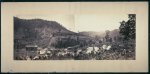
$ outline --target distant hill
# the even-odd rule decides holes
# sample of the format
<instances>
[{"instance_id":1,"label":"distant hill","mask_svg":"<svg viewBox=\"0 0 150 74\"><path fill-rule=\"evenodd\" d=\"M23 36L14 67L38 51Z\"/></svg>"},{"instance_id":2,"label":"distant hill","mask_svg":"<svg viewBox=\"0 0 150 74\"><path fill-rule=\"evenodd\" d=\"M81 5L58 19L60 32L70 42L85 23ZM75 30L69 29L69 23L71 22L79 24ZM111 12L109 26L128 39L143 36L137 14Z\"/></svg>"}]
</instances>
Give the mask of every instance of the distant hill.
<instances>
[{"instance_id":1,"label":"distant hill","mask_svg":"<svg viewBox=\"0 0 150 74\"><path fill-rule=\"evenodd\" d=\"M93 37L98 36L100 37L104 37L105 35L105 33L104 32L100 32L88 31L82 31L84 32L79 32L79 34L85 35Z\"/></svg>"},{"instance_id":2,"label":"distant hill","mask_svg":"<svg viewBox=\"0 0 150 74\"><path fill-rule=\"evenodd\" d=\"M88 31L82 31L84 32L79 32L79 34L85 35L93 37L98 36L102 38L103 36L104 38L106 34L104 33L106 32L100 32ZM112 36L112 38L119 35L119 29L115 29L109 32L111 33L109 34L111 38Z\"/></svg>"},{"instance_id":3,"label":"distant hill","mask_svg":"<svg viewBox=\"0 0 150 74\"><path fill-rule=\"evenodd\" d=\"M110 37L115 38L113 37L119 36L119 29L115 29L110 32Z\"/></svg>"}]
</instances>

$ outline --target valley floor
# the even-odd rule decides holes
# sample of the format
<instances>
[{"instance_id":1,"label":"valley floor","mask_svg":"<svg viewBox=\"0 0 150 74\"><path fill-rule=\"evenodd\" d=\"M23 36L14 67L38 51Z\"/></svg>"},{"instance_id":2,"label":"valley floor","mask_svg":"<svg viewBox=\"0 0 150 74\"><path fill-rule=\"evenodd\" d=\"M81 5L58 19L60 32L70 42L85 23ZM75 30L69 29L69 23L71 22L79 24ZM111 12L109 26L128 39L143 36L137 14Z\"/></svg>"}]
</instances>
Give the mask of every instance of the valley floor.
<instances>
[{"instance_id":1,"label":"valley floor","mask_svg":"<svg viewBox=\"0 0 150 74\"><path fill-rule=\"evenodd\" d=\"M117 43L113 43L105 44L107 43L102 43L101 46L96 46L96 45L92 47L91 46L87 46L81 47L74 49L72 47L70 51L70 48L54 49L55 48L51 49L47 48L36 51L26 51L26 49L23 49L19 51L15 51L14 54L14 60L135 60L135 43L129 42L122 43L118 42ZM109 50L108 48L107 50L108 46L110 46Z\"/></svg>"}]
</instances>

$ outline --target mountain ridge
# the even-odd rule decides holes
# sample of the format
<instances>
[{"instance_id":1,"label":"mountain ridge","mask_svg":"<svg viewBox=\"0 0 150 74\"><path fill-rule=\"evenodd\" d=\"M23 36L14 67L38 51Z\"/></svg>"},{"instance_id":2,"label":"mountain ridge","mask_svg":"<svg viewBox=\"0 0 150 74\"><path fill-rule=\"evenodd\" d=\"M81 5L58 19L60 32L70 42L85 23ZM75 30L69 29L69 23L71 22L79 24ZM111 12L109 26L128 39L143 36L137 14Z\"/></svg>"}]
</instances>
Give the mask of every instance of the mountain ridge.
<instances>
[{"instance_id":1,"label":"mountain ridge","mask_svg":"<svg viewBox=\"0 0 150 74\"><path fill-rule=\"evenodd\" d=\"M84 31L77 33L74 32L67 29L59 23L55 21L51 21L40 19L21 19L17 17L14 17L14 35L15 45L24 44L22 45L35 44L39 46L43 46L46 47L52 44L57 44L58 39L57 35L59 36L66 37L67 39L68 35L74 36L72 37L76 38L77 36L78 35L87 37L89 36L94 37L99 36L101 38L105 37L105 32L100 32L88 31ZM119 34L119 30L118 29L114 29L116 30L110 31L110 37L113 37ZM16 43L16 40L20 40L18 41Z\"/></svg>"}]
</instances>

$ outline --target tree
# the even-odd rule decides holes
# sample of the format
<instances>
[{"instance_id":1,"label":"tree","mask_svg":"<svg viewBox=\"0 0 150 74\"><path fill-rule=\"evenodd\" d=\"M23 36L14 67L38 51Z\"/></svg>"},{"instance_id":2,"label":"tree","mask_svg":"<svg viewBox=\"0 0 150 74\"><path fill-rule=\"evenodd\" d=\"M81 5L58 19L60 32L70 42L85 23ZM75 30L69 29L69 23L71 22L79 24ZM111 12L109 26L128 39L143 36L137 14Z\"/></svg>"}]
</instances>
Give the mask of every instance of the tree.
<instances>
[{"instance_id":1,"label":"tree","mask_svg":"<svg viewBox=\"0 0 150 74\"><path fill-rule=\"evenodd\" d=\"M108 34L109 36L110 31L108 30L105 31L107 36Z\"/></svg>"},{"instance_id":2,"label":"tree","mask_svg":"<svg viewBox=\"0 0 150 74\"><path fill-rule=\"evenodd\" d=\"M136 15L134 14L129 14L129 19L127 23L129 26L129 31L130 29L129 35L131 39L135 39L135 30L136 32L135 28L136 20Z\"/></svg>"},{"instance_id":3,"label":"tree","mask_svg":"<svg viewBox=\"0 0 150 74\"><path fill-rule=\"evenodd\" d=\"M136 19L136 15L134 14L129 14L128 16L129 20L127 22L123 21L119 23L121 24L119 28L120 30L120 34L124 36L124 40L135 39L135 29Z\"/></svg>"},{"instance_id":4,"label":"tree","mask_svg":"<svg viewBox=\"0 0 150 74\"><path fill-rule=\"evenodd\" d=\"M114 41L117 41L117 36L115 36L114 39Z\"/></svg>"},{"instance_id":5,"label":"tree","mask_svg":"<svg viewBox=\"0 0 150 74\"><path fill-rule=\"evenodd\" d=\"M106 42L109 42L110 37L109 36L110 31L108 30L104 31L106 32L106 37L105 35Z\"/></svg>"}]
</instances>

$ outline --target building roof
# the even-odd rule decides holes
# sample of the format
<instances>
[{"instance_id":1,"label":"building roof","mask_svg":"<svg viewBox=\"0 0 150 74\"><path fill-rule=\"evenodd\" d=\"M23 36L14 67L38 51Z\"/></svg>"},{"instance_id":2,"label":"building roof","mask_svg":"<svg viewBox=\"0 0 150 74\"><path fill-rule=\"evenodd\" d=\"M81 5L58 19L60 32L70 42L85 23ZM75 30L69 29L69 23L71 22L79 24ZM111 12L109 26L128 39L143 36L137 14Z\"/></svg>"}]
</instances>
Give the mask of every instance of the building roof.
<instances>
[{"instance_id":1,"label":"building roof","mask_svg":"<svg viewBox=\"0 0 150 74\"><path fill-rule=\"evenodd\" d=\"M26 45L26 47L39 47L36 45Z\"/></svg>"}]
</instances>

